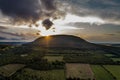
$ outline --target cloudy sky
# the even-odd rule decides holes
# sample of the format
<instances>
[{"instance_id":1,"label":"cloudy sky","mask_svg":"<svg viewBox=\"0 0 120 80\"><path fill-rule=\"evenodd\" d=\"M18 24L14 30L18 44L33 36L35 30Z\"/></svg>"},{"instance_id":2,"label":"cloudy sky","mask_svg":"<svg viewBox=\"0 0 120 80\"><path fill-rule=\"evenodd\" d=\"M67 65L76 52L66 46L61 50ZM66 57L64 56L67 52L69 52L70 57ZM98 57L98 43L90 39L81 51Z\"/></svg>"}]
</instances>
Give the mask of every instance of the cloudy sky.
<instances>
[{"instance_id":1,"label":"cloudy sky","mask_svg":"<svg viewBox=\"0 0 120 80\"><path fill-rule=\"evenodd\" d=\"M66 34L78 36L91 42L120 42L120 0L0 0L0 41L17 41L15 42L24 41L31 41L37 38L37 37L49 35L62 34Z\"/></svg>"}]
</instances>

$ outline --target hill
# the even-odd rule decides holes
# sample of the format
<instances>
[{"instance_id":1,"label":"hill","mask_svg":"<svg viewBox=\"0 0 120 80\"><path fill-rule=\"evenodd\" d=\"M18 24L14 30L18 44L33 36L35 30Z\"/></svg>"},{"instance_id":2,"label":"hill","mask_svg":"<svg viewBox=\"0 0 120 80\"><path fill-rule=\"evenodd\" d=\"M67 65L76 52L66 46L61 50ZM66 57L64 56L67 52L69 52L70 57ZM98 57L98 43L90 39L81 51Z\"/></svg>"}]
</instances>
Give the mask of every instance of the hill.
<instances>
[{"instance_id":1,"label":"hill","mask_svg":"<svg viewBox=\"0 0 120 80\"><path fill-rule=\"evenodd\" d=\"M54 36L41 37L37 39L31 43L30 44L30 45L35 46L37 46L45 48L60 48L64 49L67 48L72 49L70 48L75 49L99 49L101 48L96 45L97 44L90 43L83 39L82 38L70 35L52 35Z\"/></svg>"},{"instance_id":2,"label":"hill","mask_svg":"<svg viewBox=\"0 0 120 80\"><path fill-rule=\"evenodd\" d=\"M107 46L98 44L91 43L79 37L71 35L51 35L53 36L48 36L40 37L34 41L30 43L24 44L22 46L28 47L32 49L34 46L34 48L38 48L49 49L47 48L51 49L68 50L77 50L75 49L79 50L86 51L90 50L88 51L94 51L92 50L97 51L101 51L114 54L119 55L120 55L120 48L118 47Z\"/></svg>"}]
</instances>

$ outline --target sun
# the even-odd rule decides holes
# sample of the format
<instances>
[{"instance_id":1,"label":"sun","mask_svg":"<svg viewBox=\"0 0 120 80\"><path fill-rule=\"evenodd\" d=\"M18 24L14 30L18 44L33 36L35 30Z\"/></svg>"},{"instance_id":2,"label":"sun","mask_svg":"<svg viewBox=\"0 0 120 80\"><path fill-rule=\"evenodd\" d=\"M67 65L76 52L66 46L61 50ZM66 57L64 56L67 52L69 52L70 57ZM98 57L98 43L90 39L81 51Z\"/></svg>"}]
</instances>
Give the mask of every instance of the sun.
<instances>
[{"instance_id":1,"label":"sun","mask_svg":"<svg viewBox=\"0 0 120 80\"><path fill-rule=\"evenodd\" d=\"M48 30L47 30L44 28L40 30L40 35L42 36L46 36L55 35L59 32L57 32L52 28L51 28Z\"/></svg>"},{"instance_id":2,"label":"sun","mask_svg":"<svg viewBox=\"0 0 120 80\"><path fill-rule=\"evenodd\" d=\"M42 31L40 32L41 36L48 36L52 35L52 32L46 31Z\"/></svg>"}]
</instances>

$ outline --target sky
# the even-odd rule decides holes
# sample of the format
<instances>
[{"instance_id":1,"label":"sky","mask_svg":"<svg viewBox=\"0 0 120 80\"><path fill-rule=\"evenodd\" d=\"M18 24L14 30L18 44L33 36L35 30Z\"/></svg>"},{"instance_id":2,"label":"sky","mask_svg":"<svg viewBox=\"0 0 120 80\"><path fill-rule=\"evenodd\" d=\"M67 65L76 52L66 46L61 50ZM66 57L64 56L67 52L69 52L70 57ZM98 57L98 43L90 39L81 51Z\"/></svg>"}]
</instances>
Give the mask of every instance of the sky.
<instances>
[{"instance_id":1,"label":"sky","mask_svg":"<svg viewBox=\"0 0 120 80\"><path fill-rule=\"evenodd\" d=\"M26 42L32 41L41 36L44 36L62 34L73 35L78 36L90 42L105 42L120 43L120 0L0 0L0 42L19 42L28 41Z\"/></svg>"}]
</instances>

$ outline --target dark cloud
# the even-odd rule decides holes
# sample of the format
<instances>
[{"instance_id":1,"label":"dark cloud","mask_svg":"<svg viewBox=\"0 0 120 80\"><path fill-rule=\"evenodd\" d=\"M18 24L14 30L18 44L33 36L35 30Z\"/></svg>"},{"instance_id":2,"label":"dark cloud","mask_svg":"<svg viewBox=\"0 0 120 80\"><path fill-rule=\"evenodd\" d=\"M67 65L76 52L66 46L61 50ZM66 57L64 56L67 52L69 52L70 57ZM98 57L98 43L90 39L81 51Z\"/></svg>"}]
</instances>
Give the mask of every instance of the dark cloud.
<instances>
[{"instance_id":1,"label":"dark cloud","mask_svg":"<svg viewBox=\"0 0 120 80\"><path fill-rule=\"evenodd\" d=\"M72 26L79 28L77 29L81 28L85 28L77 33L82 34L90 35L91 33L91 35L104 34L104 36L110 37L111 36L115 36L119 37L120 35L120 25L112 24L102 24L100 25L87 23L77 22L73 23L69 23L65 25L70 26L74 27Z\"/></svg>"},{"instance_id":2,"label":"dark cloud","mask_svg":"<svg viewBox=\"0 0 120 80\"><path fill-rule=\"evenodd\" d=\"M0 25L0 30L8 29L8 28L1 26Z\"/></svg>"},{"instance_id":3,"label":"dark cloud","mask_svg":"<svg viewBox=\"0 0 120 80\"><path fill-rule=\"evenodd\" d=\"M13 38L1 37L0 35L0 40L21 40L21 38L17 39L18 38Z\"/></svg>"},{"instance_id":4,"label":"dark cloud","mask_svg":"<svg viewBox=\"0 0 120 80\"><path fill-rule=\"evenodd\" d=\"M0 40L6 40L8 38L2 37L0 37Z\"/></svg>"},{"instance_id":5,"label":"dark cloud","mask_svg":"<svg viewBox=\"0 0 120 80\"><path fill-rule=\"evenodd\" d=\"M4 34L13 36L20 37L22 35L15 33L7 32L3 31L0 31L0 34Z\"/></svg>"},{"instance_id":6,"label":"dark cloud","mask_svg":"<svg viewBox=\"0 0 120 80\"><path fill-rule=\"evenodd\" d=\"M57 9L55 0L0 0L0 8L3 14L8 16L12 18L11 19L14 21L12 22L19 23L25 23L27 22L31 24L35 24L36 22L37 21L44 18L48 17L52 17L54 16L53 14L58 11Z\"/></svg>"},{"instance_id":7,"label":"dark cloud","mask_svg":"<svg viewBox=\"0 0 120 80\"><path fill-rule=\"evenodd\" d=\"M41 0L43 4L44 5L45 5L46 10L55 10L56 9L55 5L54 0Z\"/></svg>"},{"instance_id":8,"label":"dark cloud","mask_svg":"<svg viewBox=\"0 0 120 80\"><path fill-rule=\"evenodd\" d=\"M119 15L120 11L119 8L120 10L120 3L119 5L120 1L120 0L61 0L64 1L67 5L68 3L69 8L70 7L68 11L73 14L75 14L81 16L94 16L102 18L105 20L113 22L111 21L119 21L120 23L120 13Z\"/></svg>"},{"instance_id":9,"label":"dark cloud","mask_svg":"<svg viewBox=\"0 0 120 80\"><path fill-rule=\"evenodd\" d=\"M58 15L64 16L66 12L67 13L70 13L75 14L81 16L96 16L112 22L116 21L119 22L120 22L120 4L120 0L0 0L0 8L2 12L3 13L8 16L9 16L16 22L21 22L25 21L25 23L27 22L31 22L29 23L34 24L37 20L41 19L43 20L47 18L52 17L56 19Z\"/></svg>"},{"instance_id":10,"label":"dark cloud","mask_svg":"<svg viewBox=\"0 0 120 80\"><path fill-rule=\"evenodd\" d=\"M73 22L65 24L65 25L69 26L73 26L78 28L81 27L87 27L94 26L89 24L91 23L87 23L77 22Z\"/></svg>"},{"instance_id":11,"label":"dark cloud","mask_svg":"<svg viewBox=\"0 0 120 80\"><path fill-rule=\"evenodd\" d=\"M97 25L99 24L93 24L95 23L92 24L88 23L77 22L73 22L65 24L65 25L69 26L73 26L79 28L80 27L89 28L93 28L93 29L97 28L101 29L100 28L108 30L114 31L114 30L118 32L120 31L120 25L114 24L108 24L108 23Z\"/></svg>"},{"instance_id":12,"label":"dark cloud","mask_svg":"<svg viewBox=\"0 0 120 80\"><path fill-rule=\"evenodd\" d=\"M50 29L53 24L53 22L48 19L47 19L43 21L42 24L46 29L46 30Z\"/></svg>"},{"instance_id":13,"label":"dark cloud","mask_svg":"<svg viewBox=\"0 0 120 80\"><path fill-rule=\"evenodd\" d=\"M0 40L26 40L38 38L37 37L35 33L26 32L24 33L25 32L18 33L14 33L2 31L0 31ZM4 36L5 36L5 37L4 38Z\"/></svg>"}]
</instances>

